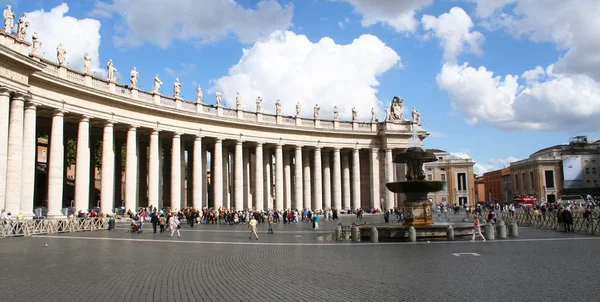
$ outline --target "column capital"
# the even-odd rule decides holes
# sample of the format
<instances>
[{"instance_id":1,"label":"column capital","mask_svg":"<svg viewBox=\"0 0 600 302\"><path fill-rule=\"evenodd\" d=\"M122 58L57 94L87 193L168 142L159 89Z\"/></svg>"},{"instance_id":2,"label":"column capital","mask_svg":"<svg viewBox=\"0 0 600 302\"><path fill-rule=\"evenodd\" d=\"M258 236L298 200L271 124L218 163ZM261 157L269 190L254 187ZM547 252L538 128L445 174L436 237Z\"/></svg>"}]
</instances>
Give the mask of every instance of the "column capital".
<instances>
[{"instance_id":1,"label":"column capital","mask_svg":"<svg viewBox=\"0 0 600 302\"><path fill-rule=\"evenodd\" d=\"M114 127L114 123L111 121L106 121L104 125L104 127Z\"/></svg>"},{"instance_id":2,"label":"column capital","mask_svg":"<svg viewBox=\"0 0 600 302\"><path fill-rule=\"evenodd\" d=\"M152 132L151 135L156 134L157 136L160 132L160 130L155 128L151 130L153 131Z\"/></svg>"},{"instance_id":3,"label":"column capital","mask_svg":"<svg viewBox=\"0 0 600 302\"><path fill-rule=\"evenodd\" d=\"M39 104L32 102L26 102L25 105L25 110L37 110L37 108L39 105Z\"/></svg>"},{"instance_id":4,"label":"column capital","mask_svg":"<svg viewBox=\"0 0 600 302\"><path fill-rule=\"evenodd\" d=\"M297 150L302 150L303 146L299 145L296 145L295 148Z\"/></svg>"},{"instance_id":5,"label":"column capital","mask_svg":"<svg viewBox=\"0 0 600 302\"><path fill-rule=\"evenodd\" d=\"M276 145L276 149L283 149L283 144L279 143Z\"/></svg>"},{"instance_id":6,"label":"column capital","mask_svg":"<svg viewBox=\"0 0 600 302\"><path fill-rule=\"evenodd\" d=\"M195 135L194 140L195 141L199 141L201 142L203 137L205 136L199 135Z\"/></svg>"},{"instance_id":7,"label":"column capital","mask_svg":"<svg viewBox=\"0 0 600 302\"><path fill-rule=\"evenodd\" d=\"M379 152L379 148L377 147L372 147L371 150L374 154L375 153Z\"/></svg>"},{"instance_id":8,"label":"column capital","mask_svg":"<svg viewBox=\"0 0 600 302\"><path fill-rule=\"evenodd\" d=\"M31 98L30 95L27 94L22 92L16 91L14 92L12 92L12 96L13 100L20 100L25 101Z\"/></svg>"},{"instance_id":9,"label":"column capital","mask_svg":"<svg viewBox=\"0 0 600 302\"><path fill-rule=\"evenodd\" d=\"M237 140L236 143L236 145L242 145L243 144L243 140Z\"/></svg>"},{"instance_id":10,"label":"column capital","mask_svg":"<svg viewBox=\"0 0 600 302\"><path fill-rule=\"evenodd\" d=\"M173 133L173 138L180 138L182 134L178 132L174 132L176 133Z\"/></svg>"},{"instance_id":11,"label":"column capital","mask_svg":"<svg viewBox=\"0 0 600 302\"><path fill-rule=\"evenodd\" d=\"M9 96L11 93L12 91L13 90L7 87L0 87L0 96Z\"/></svg>"},{"instance_id":12,"label":"column capital","mask_svg":"<svg viewBox=\"0 0 600 302\"><path fill-rule=\"evenodd\" d=\"M261 142L256 142L255 141L256 147L263 147L264 144Z\"/></svg>"},{"instance_id":13,"label":"column capital","mask_svg":"<svg viewBox=\"0 0 600 302\"><path fill-rule=\"evenodd\" d=\"M341 148L339 147L334 147L334 152L340 152L341 150Z\"/></svg>"},{"instance_id":14,"label":"column capital","mask_svg":"<svg viewBox=\"0 0 600 302\"><path fill-rule=\"evenodd\" d=\"M315 146L315 151L318 151L316 150L321 151L322 147L320 146Z\"/></svg>"},{"instance_id":15,"label":"column capital","mask_svg":"<svg viewBox=\"0 0 600 302\"><path fill-rule=\"evenodd\" d=\"M136 125L131 124L133 125L129 125L128 131L137 131L137 127L138 129L139 127L140 126Z\"/></svg>"},{"instance_id":16,"label":"column capital","mask_svg":"<svg viewBox=\"0 0 600 302\"><path fill-rule=\"evenodd\" d=\"M216 138L216 141L214 142L218 143L222 143L223 139L220 138Z\"/></svg>"},{"instance_id":17,"label":"column capital","mask_svg":"<svg viewBox=\"0 0 600 302\"><path fill-rule=\"evenodd\" d=\"M67 112L64 110L60 109L56 109L54 110L52 115L55 116L65 116L63 115Z\"/></svg>"}]
</instances>

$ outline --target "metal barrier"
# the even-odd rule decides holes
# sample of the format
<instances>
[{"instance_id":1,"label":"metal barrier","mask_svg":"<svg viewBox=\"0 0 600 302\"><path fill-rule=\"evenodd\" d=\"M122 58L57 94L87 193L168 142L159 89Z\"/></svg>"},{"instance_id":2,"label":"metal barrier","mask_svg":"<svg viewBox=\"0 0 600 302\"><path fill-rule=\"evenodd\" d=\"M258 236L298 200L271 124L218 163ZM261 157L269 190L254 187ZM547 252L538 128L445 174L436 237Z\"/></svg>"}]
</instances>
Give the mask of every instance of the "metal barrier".
<instances>
[{"instance_id":1,"label":"metal barrier","mask_svg":"<svg viewBox=\"0 0 600 302\"><path fill-rule=\"evenodd\" d=\"M74 218L72 219L45 219L35 220L13 221L8 221L0 222L0 238L9 237L15 237L37 235L58 233L77 232L103 230L108 230L108 218Z\"/></svg>"},{"instance_id":2,"label":"metal barrier","mask_svg":"<svg viewBox=\"0 0 600 302\"><path fill-rule=\"evenodd\" d=\"M519 226L534 227L544 229L563 230L563 223L559 224L556 216L556 212L548 213L545 215L541 215L535 216L526 212L518 212L514 213L504 213L504 219L507 224L509 223L516 222ZM600 215L594 211L591 216L585 218L579 213L573 213L573 232L582 232L591 235L596 235L600 234Z\"/></svg>"}]
</instances>

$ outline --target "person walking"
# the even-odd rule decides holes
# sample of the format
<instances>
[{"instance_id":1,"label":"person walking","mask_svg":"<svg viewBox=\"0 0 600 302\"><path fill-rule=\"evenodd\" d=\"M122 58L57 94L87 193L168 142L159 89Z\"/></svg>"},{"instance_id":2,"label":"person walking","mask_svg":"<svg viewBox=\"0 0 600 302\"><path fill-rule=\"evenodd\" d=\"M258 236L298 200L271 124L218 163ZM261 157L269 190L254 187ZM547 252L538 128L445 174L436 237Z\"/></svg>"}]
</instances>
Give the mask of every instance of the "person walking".
<instances>
[{"instance_id":1,"label":"person walking","mask_svg":"<svg viewBox=\"0 0 600 302\"><path fill-rule=\"evenodd\" d=\"M252 239L253 236L256 236L256 240L260 239L259 238L258 235L256 231L257 221L253 216L249 223L248 224L248 228L251 228L251 233L249 239Z\"/></svg>"},{"instance_id":2,"label":"person walking","mask_svg":"<svg viewBox=\"0 0 600 302\"><path fill-rule=\"evenodd\" d=\"M319 223L319 215L315 214L313 218L314 228L314 230L318 230L319 228L318 221Z\"/></svg>"},{"instance_id":3,"label":"person walking","mask_svg":"<svg viewBox=\"0 0 600 302\"><path fill-rule=\"evenodd\" d=\"M272 225L274 222L273 214L271 213L268 217L267 222L268 220L268 234L273 234L273 230Z\"/></svg>"},{"instance_id":4,"label":"person walking","mask_svg":"<svg viewBox=\"0 0 600 302\"><path fill-rule=\"evenodd\" d=\"M482 235L481 231L481 227L479 219L477 215L474 215L473 218L474 229L473 230L472 237L471 241L474 242L476 237L476 233L478 233L481 238L482 238L484 242L486 241L485 237Z\"/></svg>"},{"instance_id":5,"label":"person walking","mask_svg":"<svg viewBox=\"0 0 600 302\"><path fill-rule=\"evenodd\" d=\"M160 233L164 233L165 229L166 221L166 217L162 212L161 210L161 214L159 216L159 221Z\"/></svg>"},{"instance_id":6,"label":"person walking","mask_svg":"<svg viewBox=\"0 0 600 302\"><path fill-rule=\"evenodd\" d=\"M173 237L173 235L176 231L177 232L177 236L179 239L180 235L180 230L179 232L180 226L180 220L174 217L170 220L171 235L169 236Z\"/></svg>"},{"instance_id":7,"label":"person walking","mask_svg":"<svg viewBox=\"0 0 600 302\"><path fill-rule=\"evenodd\" d=\"M156 213L152 213L151 220L151 221L152 226L153 230L154 235L157 231L157 226L159 222L159 219Z\"/></svg>"}]
</instances>

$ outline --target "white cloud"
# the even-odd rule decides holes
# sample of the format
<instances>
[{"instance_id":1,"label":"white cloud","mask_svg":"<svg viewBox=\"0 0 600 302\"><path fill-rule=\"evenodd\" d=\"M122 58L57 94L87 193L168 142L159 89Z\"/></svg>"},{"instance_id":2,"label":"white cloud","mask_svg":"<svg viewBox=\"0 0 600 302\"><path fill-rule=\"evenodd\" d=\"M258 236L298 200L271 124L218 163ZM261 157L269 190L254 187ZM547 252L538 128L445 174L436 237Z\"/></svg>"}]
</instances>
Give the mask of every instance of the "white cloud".
<instances>
[{"instance_id":1,"label":"white cloud","mask_svg":"<svg viewBox=\"0 0 600 302\"><path fill-rule=\"evenodd\" d=\"M400 56L376 37L371 35L363 35L347 45L336 44L332 39L326 37L315 43L309 41L307 37L290 32L277 31L265 39L255 43L251 48L245 49L239 62L229 69L229 74L215 81L215 86L220 89L227 104L235 104L236 91L241 93L244 108L255 110L255 98L260 95L264 100L262 106L265 111L274 112L276 100L281 98L283 113L287 115L294 115L296 102L301 103L303 116L312 117L314 105L319 103L321 118L331 118L333 107L337 104L341 118L350 119L352 106L357 108L359 119L370 120L371 106L376 108L379 119L383 119L379 101L376 96L377 77L400 63Z\"/></svg>"},{"instance_id":2,"label":"white cloud","mask_svg":"<svg viewBox=\"0 0 600 302\"><path fill-rule=\"evenodd\" d=\"M484 162L478 162L476 161L473 167L474 173L478 175L482 175L487 172L505 168L509 166L511 162L518 161L519 159L511 156L506 158L491 158ZM466 153L462 152L450 152L451 157L454 159L471 159L473 158Z\"/></svg>"},{"instance_id":3,"label":"white cloud","mask_svg":"<svg viewBox=\"0 0 600 302\"><path fill-rule=\"evenodd\" d=\"M63 44L66 50L66 61L69 66L75 69L83 70L83 58L86 51L92 58L92 71L101 71L99 63L99 48L101 36L99 32L101 24L98 20L90 19L77 19L66 15L69 10L68 4L62 3L48 12L42 10L38 10L28 13L28 18L30 22L30 26L28 30L27 39L30 42L32 34L36 31L42 44L38 54L52 61L56 62L56 48L60 42Z\"/></svg>"},{"instance_id":4,"label":"white cloud","mask_svg":"<svg viewBox=\"0 0 600 302\"><path fill-rule=\"evenodd\" d=\"M190 63L181 63L180 62L179 67L175 68L166 67L164 70L168 75L175 78L180 77L182 77L188 75L196 69L196 64Z\"/></svg>"},{"instance_id":5,"label":"white cloud","mask_svg":"<svg viewBox=\"0 0 600 302\"><path fill-rule=\"evenodd\" d=\"M561 50L565 51L564 55L555 64L556 72L570 74L574 73L586 75L600 82L600 40L596 38L600 35L600 2L596 0L578 0L575 6L571 1L557 0L471 0L477 2L476 14L487 22L498 28L502 28L518 37L525 37L535 42L552 42ZM508 11L502 11L507 7L512 9Z\"/></svg>"},{"instance_id":6,"label":"white cloud","mask_svg":"<svg viewBox=\"0 0 600 302\"><path fill-rule=\"evenodd\" d=\"M231 34L239 38L242 42L249 43L278 29L285 29L290 26L293 13L293 3L282 6L275 0L262 0L257 3L255 8L245 8L233 0L206 0L202 1L192 0L165 1L161 0L146 0L142 5L138 1L118 0L112 0L112 3L98 2L91 14L106 17L116 14L121 16L123 23L120 27L122 34L114 37L115 44L119 46L137 46L146 41L156 44L164 48L168 47L173 40L208 42L221 39Z\"/></svg>"},{"instance_id":7,"label":"white cloud","mask_svg":"<svg viewBox=\"0 0 600 302\"><path fill-rule=\"evenodd\" d=\"M517 75L507 75L503 79L482 67L476 69L465 64L459 65L449 63L444 65L437 77L437 82L441 89L447 91L453 106L462 110L468 117L467 122L474 124L480 122L489 123L498 128L513 130L564 130L572 132L583 131L597 131L597 125L596 115L600 114L600 84L585 75L567 75L553 72L551 66L540 75L541 69L526 72L527 75L537 74L537 79L530 77L528 83L519 87Z\"/></svg>"},{"instance_id":8,"label":"white cloud","mask_svg":"<svg viewBox=\"0 0 600 302\"><path fill-rule=\"evenodd\" d=\"M423 28L427 31L433 31L435 36L440 40L440 43L444 50L444 59L449 62L456 62L457 58L462 52L467 51L480 55L481 51L480 45L484 42L484 37L479 31L471 31L474 25L469 15L461 7L453 7L450 11L437 17L426 15L422 16L422 22Z\"/></svg>"},{"instance_id":9,"label":"white cloud","mask_svg":"<svg viewBox=\"0 0 600 302\"><path fill-rule=\"evenodd\" d=\"M398 32L413 32L417 29L418 22L414 17L417 11L431 5L434 0L380 0L376 1L370 0L336 0L347 2L354 6L356 12L363 16L361 23L364 27L368 27L378 23L389 25Z\"/></svg>"}]
</instances>

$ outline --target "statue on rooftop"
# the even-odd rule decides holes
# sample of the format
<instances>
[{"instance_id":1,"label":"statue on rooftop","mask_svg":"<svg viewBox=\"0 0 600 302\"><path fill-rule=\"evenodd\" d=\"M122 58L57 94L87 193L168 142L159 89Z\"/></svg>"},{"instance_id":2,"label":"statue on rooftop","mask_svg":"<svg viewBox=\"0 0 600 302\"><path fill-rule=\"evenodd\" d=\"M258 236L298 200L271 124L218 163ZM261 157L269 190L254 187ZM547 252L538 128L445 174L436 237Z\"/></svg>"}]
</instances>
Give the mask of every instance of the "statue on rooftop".
<instances>
[{"instance_id":1,"label":"statue on rooftop","mask_svg":"<svg viewBox=\"0 0 600 302\"><path fill-rule=\"evenodd\" d=\"M109 82L114 82L115 80L115 72L117 71L113 64L112 60L111 58L107 64L107 78Z\"/></svg>"},{"instance_id":2,"label":"statue on rooftop","mask_svg":"<svg viewBox=\"0 0 600 302\"><path fill-rule=\"evenodd\" d=\"M372 116L371 119L371 123L374 123L376 120L376 114L374 108L372 108L371 112Z\"/></svg>"},{"instance_id":3,"label":"statue on rooftop","mask_svg":"<svg viewBox=\"0 0 600 302\"><path fill-rule=\"evenodd\" d=\"M412 122L416 124L419 124L420 122L420 112L414 107L413 106L412 113Z\"/></svg>"},{"instance_id":4,"label":"statue on rooftop","mask_svg":"<svg viewBox=\"0 0 600 302\"><path fill-rule=\"evenodd\" d=\"M3 11L4 23L4 32L7 34L11 34L14 26L14 19L17 15L15 13L11 11L11 5L7 5L5 10Z\"/></svg>"},{"instance_id":5,"label":"statue on rooftop","mask_svg":"<svg viewBox=\"0 0 600 302\"><path fill-rule=\"evenodd\" d=\"M297 102L296 107L296 117L300 117L301 115L301 106L299 102Z\"/></svg>"},{"instance_id":6,"label":"statue on rooftop","mask_svg":"<svg viewBox=\"0 0 600 302\"><path fill-rule=\"evenodd\" d=\"M137 87L137 83L139 75L139 73L136 69L136 67L133 67L132 71L130 73L130 86L131 88L135 88Z\"/></svg>"},{"instance_id":7,"label":"statue on rooftop","mask_svg":"<svg viewBox=\"0 0 600 302\"><path fill-rule=\"evenodd\" d=\"M281 101L279 99L277 100L276 101L276 115L281 115L282 111L281 105Z\"/></svg>"},{"instance_id":8,"label":"statue on rooftop","mask_svg":"<svg viewBox=\"0 0 600 302\"><path fill-rule=\"evenodd\" d=\"M203 93L201 88L199 84L196 90L197 90L197 95L196 102L201 103L202 101Z\"/></svg>"},{"instance_id":9,"label":"statue on rooftop","mask_svg":"<svg viewBox=\"0 0 600 302\"><path fill-rule=\"evenodd\" d=\"M357 121L357 112L356 107L353 107L352 110L352 119L353 123L355 121Z\"/></svg>"},{"instance_id":10,"label":"statue on rooftop","mask_svg":"<svg viewBox=\"0 0 600 302\"><path fill-rule=\"evenodd\" d=\"M403 104L404 100L396 96L395 95L393 99L391 102L391 109L388 121L404 121L403 112Z\"/></svg>"},{"instance_id":11,"label":"statue on rooftop","mask_svg":"<svg viewBox=\"0 0 600 302\"><path fill-rule=\"evenodd\" d=\"M83 70L84 74L91 74L91 61L92 59L90 55L86 52L84 56L84 65Z\"/></svg>"},{"instance_id":12,"label":"statue on rooftop","mask_svg":"<svg viewBox=\"0 0 600 302\"><path fill-rule=\"evenodd\" d=\"M180 83L178 78L176 78L176 80L174 84L173 93L173 97L177 99L178 98L180 98L180 96L182 84Z\"/></svg>"},{"instance_id":13,"label":"statue on rooftop","mask_svg":"<svg viewBox=\"0 0 600 302\"><path fill-rule=\"evenodd\" d=\"M319 114L320 108L318 104L316 104L314 108L314 119L320 119L320 112Z\"/></svg>"},{"instance_id":14,"label":"statue on rooftop","mask_svg":"<svg viewBox=\"0 0 600 302\"><path fill-rule=\"evenodd\" d=\"M22 17L19 18L18 22L17 35L17 39L20 40L25 40L27 30L30 24L28 19L27 18L27 13L23 13Z\"/></svg>"},{"instance_id":15,"label":"statue on rooftop","mask_svg":"<svg viewBox=\"0 0 600 302\"><path fill-rule=\"evenodd\" d=\"M66 51L62 43L59 43L58 47L57 45L57 58L58 64L62 66L63 65L65 64L66 56Z\"/></svg>"},{"instance_id":16,"label":"statue on rooftop","mask_svg":"<svg viewBox=\"0 0 600 302\"><path fill-rule=\"evenodd\" d=\"M152 92L154 93L158 93L160 88L163 83L159 78L158 74L156 74L154 80L153 88Z\"/></svg>"},{"instance_id":17,"label":"statue on rooftop","mask_svg":"<svg viewBox=\"0 0 600 302\"><path fill-rule=\"evenodd\" d=\"M38 37L38 36L37 32L34 32L32 36L32 46L33 44L32 53L33 55L37 55L42 43L41 42Z\"/></svg>"},{"instance_id":18,"label":"statue on rooftop","mask_svg":"<svg viewBox=\"0 0 600 302\"><path fill-rule=\"evenodd\" d=\"M215 94L216 102L216 106L218 107L222 106L222 95L219 89L218 88Z\"/></svg>"},{"instance_id":19,"label":"statue on rooftop","mask_svg":"<svg viewBox=\"0 0 600 302\"><path fill-rule=\"evenodd\" d=\"M236 103L236 110L240 110L241 108L241 96L239 92L236 93L236 99L235 97Z\"/></svg>"},{"instance_id":20,"label":"statue on rooftop","mask_svg":"<svg viewBox=\"0 0 600 302\"><path fill-rule=\"evenodd\" d=\"M334 120L339 120L339 114L338 107L336 106L334 106L333 111L333 116Z\"/></svg>"},{"instance_id":21,"label":"statue on rooftop","mask_svg":"<svg viewBox=\"0 0 600 302\"><path fill-rule=\"evenodd\" d=\"M261 112L262 110L262 98L259 96L258 95L256 102L256 112Z\"/></svg>"}]
</instances>

